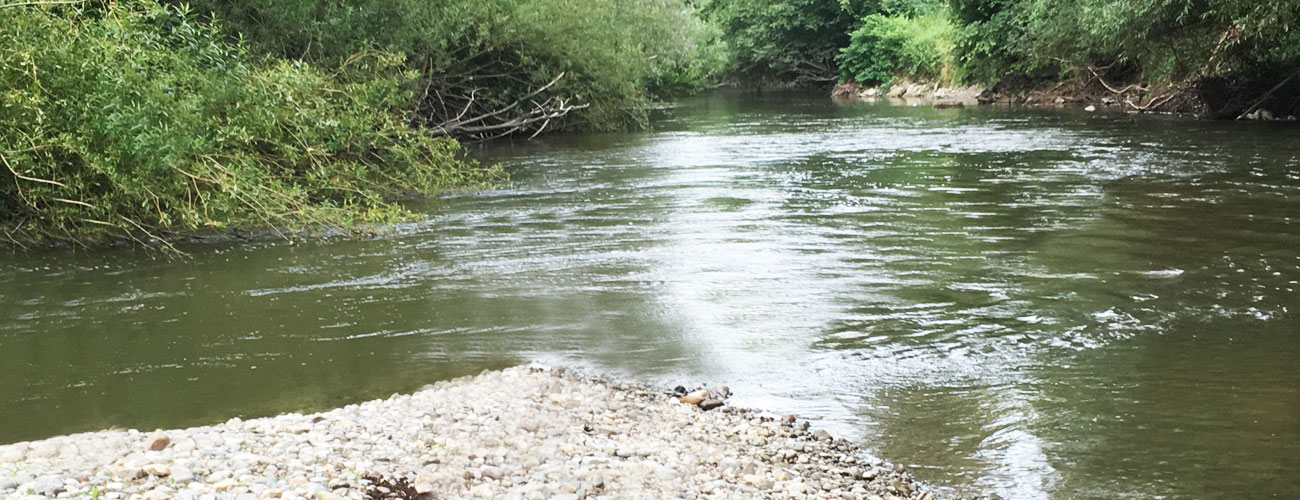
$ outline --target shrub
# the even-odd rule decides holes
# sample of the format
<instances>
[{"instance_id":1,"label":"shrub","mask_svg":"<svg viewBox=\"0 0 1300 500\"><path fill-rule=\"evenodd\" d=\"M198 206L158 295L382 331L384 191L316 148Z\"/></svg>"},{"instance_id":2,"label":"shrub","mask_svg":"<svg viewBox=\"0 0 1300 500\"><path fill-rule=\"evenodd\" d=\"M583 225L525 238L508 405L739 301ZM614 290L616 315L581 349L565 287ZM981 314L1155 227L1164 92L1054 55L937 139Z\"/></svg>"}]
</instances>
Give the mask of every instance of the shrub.
<instances>
[{"instance_id":1,"label":"shrub","mask_svg":"<svg viewBox=\"0 0 1300 500\"><path fill-rule=\"evenodd\" d=\"M406 212L383 198L395 192L429 192L445 187L481 183L498 173L460 160L455 140L431 137L405 123L399 110L410 100L408 85L415 77L404 71L402 56L375 51L353 57L332 76L301 63L253 57L243 46L226 43L226 36L214 26L198 23L187 10L143 0L111 4L92 14L78 10L25 7L4 9L0 21L0 182L0 216L11 238L129 235L142 240L160 231L241 225L329 224L400 219Z\"/></svg>"},{"instance_id":2,"label":"shrub","mask_svg":"<svg viewBox=\"0 0 1300 500\"><path fill-rule=\"evenodd\" d=\"M873 15L864 18L862 25L852 33L849 46L841 50L837 59L842 79L851 79L867 85L888 85L896 76L930 80L939 79L951 84L959 79L953 70L953 47L954 27L946 10L939 10L917 17Z\"/></svg>"},{"instance_id":3,"label":"shrub","mask_svg":"<svg viewBox=\"0 0 1300 500\"><path fill-rule=\"evenodd\" d=\"M849 43L848 34L857 24L862 15L878 12L878 5L872 1L844 0L709 0L701 10L702 14L722 31L732 58L732 71L742 79L789 81L800 83L815 83L833 80L836 73L834 61L837 51Z\"/></svg>"},{"instance_id":4,"label":"shrub","mask_svg":"<svg viewBox=\"0 0 1300 500\"><path fill-rule=\"evenodd\" d=\"M406 68L419 73L410 110L430 126L446 125L458 117L483 116L519 103L492 123L503 124L533 109L573 107L572 113L546 121L548 131L567 124L596 129L617 129L644 123L646 105L653 93L689 90L703 86L711 78L717 58L711 55L713 35L681 0L359 0L346 2L310 0L195 0L192 5L200 12L211 12L262 52L308 62L330 71L359 51L378 50L406 55ZM506 127L474 132L453 130L454 135L481 138L510 130ZM535 132L545 123L540 120L521 130Z\"/></svg>"}]
</instances>

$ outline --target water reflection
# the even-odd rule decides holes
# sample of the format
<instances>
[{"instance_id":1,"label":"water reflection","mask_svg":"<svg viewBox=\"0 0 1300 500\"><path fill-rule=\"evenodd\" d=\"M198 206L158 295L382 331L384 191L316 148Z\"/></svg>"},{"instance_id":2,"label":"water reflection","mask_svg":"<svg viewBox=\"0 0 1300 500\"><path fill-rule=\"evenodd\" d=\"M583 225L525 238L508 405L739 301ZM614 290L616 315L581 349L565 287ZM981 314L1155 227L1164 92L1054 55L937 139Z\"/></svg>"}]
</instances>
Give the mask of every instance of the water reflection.
<instances>
[{"instance_id":1,"label":"water reflection","mask_svg":"<svg viewBox=\"0 0 1300 500\"><path fill-rule=\"evenodd\" d=\"M693 381L729 384L742 404L811 416L834 431L859 438L873 453L912 464L919 475L954 491L997 491L1007 498L1215 498L1241 495L1300 497L1290 473L1300 469L1300 364L1295 291L1300 274L1300 167L1294 129L1054 112L833 105L821 97L721 96L686 101L664 114L655 133L557 137L479 152L510 167L515 182L502 190L454 195L429 203L430 219L378 240L195 247L191 262L160 262L126 251L0 256L0 442L109 426L179 426L292 410L312 410L416 388L430 381L531 360L577 363L674 384Z\"/></svg>"}]
</instances>

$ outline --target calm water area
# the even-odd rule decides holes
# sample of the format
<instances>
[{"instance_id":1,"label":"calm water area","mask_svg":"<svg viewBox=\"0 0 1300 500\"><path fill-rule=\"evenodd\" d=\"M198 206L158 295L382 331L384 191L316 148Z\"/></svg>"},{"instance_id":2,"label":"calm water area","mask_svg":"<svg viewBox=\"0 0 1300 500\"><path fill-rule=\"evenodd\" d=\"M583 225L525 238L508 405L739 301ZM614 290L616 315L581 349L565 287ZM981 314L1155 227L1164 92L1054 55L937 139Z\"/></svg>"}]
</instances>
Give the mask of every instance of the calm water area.
<instances>
[{"instance_id":1,"label":"calm water area","mask_svg":"<svg viewBox=\"0 0 1300 500\"><path fill-rule=\"evenodd\" d=\"M499 190L448 195L419 205L430 217L374 239L187 245L188 260L164 259L131 248L0 254L0 444L104 428L181 427L294 411L312 411L413 390L437 380L528 362L563 363L670 385L728 384L735 404L806 417L882 457L910 465L919 477L950 492L997 493L1008 499L1139 499L1300 498L1300 127L1276 123L1223 123L1078 111L835 104L824 96L723 94L681 100L657 113L652 132L560 135L479 148L474 155L506 166L513 179Z\"/></svg>"}]
</instances>

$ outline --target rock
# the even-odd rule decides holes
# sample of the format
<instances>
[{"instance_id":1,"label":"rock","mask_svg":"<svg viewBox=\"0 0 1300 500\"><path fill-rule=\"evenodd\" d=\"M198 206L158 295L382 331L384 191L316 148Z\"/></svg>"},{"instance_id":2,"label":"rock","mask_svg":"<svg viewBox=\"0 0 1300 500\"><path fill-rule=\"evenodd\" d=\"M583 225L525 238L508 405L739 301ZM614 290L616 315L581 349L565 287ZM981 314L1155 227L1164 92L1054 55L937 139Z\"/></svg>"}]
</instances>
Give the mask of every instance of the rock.
<instances>
[{"instance_id":1,"label":"rock","mask_svg":"<svg viewBox=\"0 0 1300 500\"><path fill-rule=\"evenodd\" d=\"M723 406L724 402L720 400L716 399L708 399L699 403L699 406L702 410L707 411Z\"/></svg>"},{"instance_id":2,"label":"rock","mask_svg":"<svg viewBox=\"0 0 1300 500\"><path fill-rule=\"evenodd\" d=\"M500 480L505 476L505 472L502 468L493 466L486 466L481 469L482 476L485 477L496 480Z\"/></svg>"},{"instance_id":3,"label":"rock","mask_svg":"<svg viewBox=\"0 0 1300 500\"><path fill-rule=\"evenodd\" d=\"M0 464L16 463L21 462L25 459L25 451L15 446L11 446L9 447L4 447L0 452Z\"/></svg>"},{"instance_id":4,"label":"rock","mask_svg":"<svg viewBox=\"0 0 1300 500\"><path fill-rule=\"evenodd\" d=\"M729 387L725 386L720 387L709 392L710 399L724 399L728 398L731 394Z\"/></svg>"},{"instance_id":5,"label":"rock","mask_svg":"<svg viewBox=\"0 0 1300 500\"><path fill-rule=\"evenodd\" d=\"M161 451L167 447L171 442L170 438L160 430L157 430L148 437L145 442L146 449L153 451Z\"/></svg>"},{"instance_id":6,"label":"rock","mask_svg":"<svg viewBox=\"0 0 1300 500\"><path fill-rule=\"evenodd\" d=\"M824 429L818 429L812 433L812 437L816 440L821 441L828 441L832 440L832 436Z\"/></svg>"},{"instance_id":7,"label":"rock","mask_svg":"<svg viewBox=\"0 0 1300 500\"><path fill-rule=\"evenodd\" d=\"M1062 104L1066 103L1066 99L1063 97L1056 97L1054 101L1055 104Z\"/></svg>"},{"instance_id":8,"label":"rock","mask_svg":"<svg viewBox=\"0 0 1300 500\"><path fill-rule=\"evenodd\" d=\"M1274 114L1270 111L1266 109L1261 109L1257 112L1258 114L1258 119L1263 120L1274 120L1275 118Z\"/></svg>"},{"instance_id":9,"label":"rock","mask_svg":"<svg viewBox=\"0 0 1300 500\"><path fill-rule=\"evenodd\" d=\"M837 85L832 91L832 98L839 99L845 99L857 96L860 91L858 84L854 81L849 81Z\"/></svg>"},{"instance_id":10,"label":"rock","mask_svg":"<svg viewBox=\"0 0 1300 500\"><path fill-rule=\"evenodd\" d=\"M48 443L43 443L33 446L27 453L28 458L42 459L43 458L53 458L58 456L59 452L58 448Z\"/></svg>"},{"instance_id":11,"label":"rock","mask_svg":"<svg viewBox=\"0 0 1300 500\"><path fill-rule=\"evenodd\" d=\"M1085 111L1090 112L1094 112L1097 110L1096 106L1092 105L1090 105L1085 108Z\"/></svg>"},{"instance_id":12,"label":"rock","mask_svg":"<svg viewBox=\"0 0 1300 500\"><path fill-rule=\"evenodd\" d=\"M964 103L951 101L944 101L940 102L933 103L933 109L960 109L965 107Z\"/></svg>"},{"instance_id":13,"label":"rock","mask_svg":"<svg viewBox=\"0 0 1300 500\"><path fill-rule=\"evenodd\" d=\"M708 391L704 390L698 390L685 395L680 398L681 403L697 405L707 399L708 395Z\"/></svg>"},{"instance_id":14,"label":"rock","mask_svg":"<svg viewBox=\"0 0 1300 500\"><path fill-rule=\"evenodd\" d=\"M753 486L761 491L771 490L775 483L770 479L758 475L750 474L744 476L743 480L745 483Z\"/></svg>"},{"instance_id":15,"label":"rock","mask_svg":"<svg viewBox=\"0 0 1300 500\"><path fill-rule=\"evenodd\" d=\"M316 493L315 500L346 500L344 497L328 491L321 491Z\"/></svg>"},{"instance_id":16,"label":"rock","mask_svg":"<svg viewBox=\"0 0 1300 500\"><path fill-rule=\"evenodd\" d=\"M175 466L171 468L169 477L178 483L188 483L194 479L194 474L190 469L184 466Z\"/></svg>"},{"instance_id":17,"label":"rock","mask_svg":"<svg viewBox=\"0 0 1300 500\"><path fill-rule=\"evenodd\" d=\"M169 466L162 464L150 464L145 466L141 470L146 474L159 477L165 477L170 476L172 471Z\"/></svg>"},{"instance_id":18,"label":"rock","mask_svg":"<svg viewBox=\"0 0 1300 500\"><path fill-rule=\"evenodd\" d=\"M781 423L787 425L793 425L796 421L796 417L793 415L786 414L788 415L783 415L780 419Z\"/></svg>"}]
</instances>

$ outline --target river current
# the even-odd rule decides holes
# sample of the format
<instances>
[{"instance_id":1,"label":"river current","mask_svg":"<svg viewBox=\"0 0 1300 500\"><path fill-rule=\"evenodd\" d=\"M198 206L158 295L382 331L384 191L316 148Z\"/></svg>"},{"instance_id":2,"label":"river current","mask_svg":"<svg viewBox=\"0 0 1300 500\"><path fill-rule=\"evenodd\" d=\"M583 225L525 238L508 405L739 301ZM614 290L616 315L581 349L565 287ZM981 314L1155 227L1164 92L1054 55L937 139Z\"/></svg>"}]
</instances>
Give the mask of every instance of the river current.
<instances>
[{"instance_id":1,"label":"river current","mask_svg":"<svg viewBox=\"0 0 1300 500\"><path fill-rule=\"evenodd\" d=\"M736 404L804 416L882 457L911 465L917 476L950 492L998 492L1007 499L1300 498L1300 132L1290 124L1231 123L1070 111L832 103L823 96L725 93L679 101L657 113L652 132L560 135L481 148L474 155L506 166L513 180L498 190L447 195L420 205L430 218L374 239L189 245L187 260L168 260L130 249L0 254L0 444L105 427L176 427L291 411L317 410L419 388L436 380L527 362L562 363L674 385L726 384Z\"/></svg>"}]
</instances>

